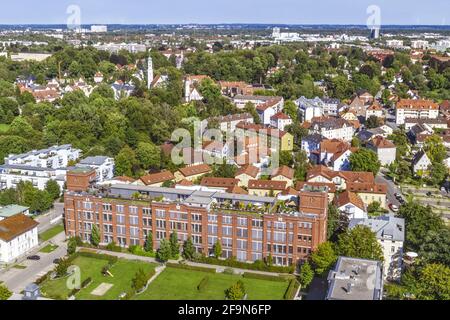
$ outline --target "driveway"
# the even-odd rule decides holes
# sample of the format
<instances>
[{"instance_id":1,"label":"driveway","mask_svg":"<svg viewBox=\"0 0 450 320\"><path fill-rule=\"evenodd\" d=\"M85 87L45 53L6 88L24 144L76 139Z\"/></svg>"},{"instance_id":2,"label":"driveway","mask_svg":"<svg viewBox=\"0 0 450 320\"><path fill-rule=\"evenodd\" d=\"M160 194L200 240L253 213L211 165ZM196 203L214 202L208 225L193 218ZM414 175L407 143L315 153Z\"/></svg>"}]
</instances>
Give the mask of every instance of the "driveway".
<instances>
[{"instance_id":1,"label":"driveway","mask_svg":"<svg viewBox=\"0 0 450 320\"><path fill-rule=\"evenodd\" d=\"M25 260L19 263L21 265L27 267L24 269L11 268L0 274L0 281L3 281L8 288L15 293L19 293L28 285L54 268L53 260L55 259L64 257L67 253L67 246L65 242L65 233L63 231L49 241L42 244L37 248L31 252L28 253L27 256L37 254L42 258L38 261L30 260ZM50 253L43 253L38 251L49 242L59 245L57 249Z\"/></svg>"}]
</instances>

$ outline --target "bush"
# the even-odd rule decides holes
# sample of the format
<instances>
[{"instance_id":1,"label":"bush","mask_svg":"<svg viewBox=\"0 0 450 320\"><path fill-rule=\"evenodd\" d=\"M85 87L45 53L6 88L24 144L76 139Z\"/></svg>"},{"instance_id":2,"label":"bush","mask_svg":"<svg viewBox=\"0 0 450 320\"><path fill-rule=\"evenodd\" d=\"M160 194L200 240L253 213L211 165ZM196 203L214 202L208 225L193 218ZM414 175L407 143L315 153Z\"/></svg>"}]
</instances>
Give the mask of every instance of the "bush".
<instances>
[{"instance_id":1,"label":"bush","mask_svg":"<svg viewBox=\"0 0 450 320\"><path fill-rule=\"evenodd\" d=\"M297 280L296 279L292 279L289 283L288 287L285 293L284 298L286 300L293 300L297 291L299 284Z\"/></svg>"},{"instance_id":2,"label":"bush","mask_svg":"<svg viewBox=\"0 0 450 320\"><path fill-rule=\"evenodd\" d=\"M262 271L278 273L288 273L292 274L296 270L294 265L286 267L282 266L278 266L268 265L261 261L256 261L252 264L247 263L238 261L234 258L223 260L214 258L214 257L200 256L194 260L197 262L216 265L226 266L236 268Z\"/></svg>"},{"instance_id":3,"label":"bush","mask_svg":"<svg viewBox=\"0 0 450 320\"><path fill-rule=\"evenodd\" d=\"M54 271L50 271L48 272L42 276L37 279L34 283L38 285L42 283L48 279L49 277L53 272Z\"/></svg>"},{"instance_id":4,"label":"bush","mask_svg":"<svg viewBox=\"0 0 450 320\"><path fill-rule=\"evenodd\" d=\"M114 252L121 252L122 250L122 248L114 242L112 242L108 244L105 248L106 250Z\"/></svg>"},{"instance_id":5,"label":"bush","mask_svg":"<svg viewBox=\"0 0 450 320\"><path fill-rule=\"evenodd\" d=\"M226 274L233 275L234 273L234 269L228 267L224 269L223 273Z\"/></svg>"},{"instance_id":6,"label":"bush","mask_svg":"<svg viewBox=\"0 0 450 320\"><path fill-rule=\"evenodd\" d=\"M284 278L279 276L271 275L260 274L248 272L244 272L243 275L244 278L253 279L264 280L273 281L284 282L288 280Z\"/></svg>"},{"instance_id":7,"label":"bush","mask_svg":"<svg viewBox=\"0 0 450 320\"><path fill-rule=\"evenodd\" d=\"M167 268L168 267L182 269L196 271L212 273L216 273L216 270L212 268L201 267L197 266L192 266L183 264L173 263L166 263Z\"/></svg>"},{"instance_id":8,"label":"bush","mask_svg":"<svg viewBox=\"0 0 450 320\"><path fill-rule=\"evenodd\" d=\"M202 291L206 286L208 284L209 278L208 276L207 276L203 278L197 287L197 290Z\"/></svg>"}]
</instances>

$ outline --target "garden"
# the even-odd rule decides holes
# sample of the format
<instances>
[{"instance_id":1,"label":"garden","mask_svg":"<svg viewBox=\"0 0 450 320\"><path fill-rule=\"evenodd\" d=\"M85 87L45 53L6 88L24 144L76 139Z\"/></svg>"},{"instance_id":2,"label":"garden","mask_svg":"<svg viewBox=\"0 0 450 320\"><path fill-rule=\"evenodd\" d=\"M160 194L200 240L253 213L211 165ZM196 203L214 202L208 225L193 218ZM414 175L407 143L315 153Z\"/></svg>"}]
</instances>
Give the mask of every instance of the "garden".
<instances>
[{"instance_id":1,"label":"garden","mask_svg":"<svg viewBox=\"0 0 450 320\"><path fill-rule=\"evenodd\" d=\"M120 259L107 255L101 255L83 252L80 252L59 263L54 272L47 274L40 284L43 296L54 299L63 300L67 299L72 295L78 300L114 300L128 298L132 297L138 290L144 287L149 278L153 275L156 264L140 261ZM81 289L70 289L67 285L76 275L71 275L69 266L77 265L80 269L80 277ZM61 276L55 278L55 274L61 273ZM137 282L142 283L135 287Z\"/></svg>"},{"instance_id":2,"label":"garden","mask_svg":"<svg viewBox=\"0 0 450 320\"><path fill-rule=\"evenodd\" d=\"M267 276L256 274L246 274L242 275L223 273L215 273L215 269L211 269L202 271L196 270L191 270L169 265L149 286L147 290L133 299L142 300L222 300L226 298L231 299L232 294L240 300L244 299L251 300L281 300L291 298L292 294L290 288L291 281L287 278L275 276ZM236 294L236 291L242 292L242 295ZM243 286L244 290L239 289Z\"/></svg>"}]
</instances>

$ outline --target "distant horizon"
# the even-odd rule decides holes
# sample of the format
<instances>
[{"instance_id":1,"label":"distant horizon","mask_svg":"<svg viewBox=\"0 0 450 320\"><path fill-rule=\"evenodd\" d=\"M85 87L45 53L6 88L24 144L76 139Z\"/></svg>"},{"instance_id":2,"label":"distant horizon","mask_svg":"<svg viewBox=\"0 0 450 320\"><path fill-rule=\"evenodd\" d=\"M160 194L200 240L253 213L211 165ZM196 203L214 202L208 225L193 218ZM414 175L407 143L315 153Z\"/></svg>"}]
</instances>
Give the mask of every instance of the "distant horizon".
<instances>
[{"instance_id":1,"label":"distant horizon","mask_svg":"<svg viewBox=\"0 0 450 320\"><path fill-rule=\"evenodd\" d=\"M405 0L321 0L312 2L304 0L279 0L275 2L271 0L199 0L185 1L181 0L163 1L129 0L125 3L117 0L42 0L38 2L29 0L2 3L2 9L0 13L0 22L4 25L59 25L76 21L80 24L137 25L224 24L260 24L293 25L365 25L368 21L373 22L374 16L378 24L385 25L446 26L450 21L450 0L434 0L429 2Z\"/></svg>"}]
</instances>

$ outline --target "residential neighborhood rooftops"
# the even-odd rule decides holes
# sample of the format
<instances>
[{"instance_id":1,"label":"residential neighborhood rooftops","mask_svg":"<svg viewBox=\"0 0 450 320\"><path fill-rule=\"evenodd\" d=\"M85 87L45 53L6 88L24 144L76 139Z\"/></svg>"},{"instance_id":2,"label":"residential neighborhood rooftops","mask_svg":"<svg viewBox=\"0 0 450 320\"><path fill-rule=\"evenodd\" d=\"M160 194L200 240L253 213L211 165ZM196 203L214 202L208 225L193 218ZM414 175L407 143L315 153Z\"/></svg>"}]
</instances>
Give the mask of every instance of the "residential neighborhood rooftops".
<instances>
[{"instance_id":1,"label":"residential neighborhood rooftops","mask_svg":"<svg viewBox=\"0 0 450 320\"><path fill-rule=\"evenodd\" d=\"M282 176L288 179L293 179L294 175L294 169L291 168L287 166L282 166L273 170L271 175L272 179L273 177Z\"/></svg>"},{"instance_id":2,"label":"residential neighborhood rooftops","mask_svg":"<svg viewBox=\"0 0 450 320\"><path fill-rule=\"evenodd\" d=\"M423 100L405 99L401 99L398 103L397 101L396 108L399 109L411 109L415 110L432 109L439 109L439 105L436 103L430 100Z\"/></svg>"},{"instance_id":3,"label":"residential neighborhood rooftops","mask_svg":"<svg viewBox=\"0 0 450 320\"><path fill-rule=\"evenodd\" d=\"M105 161L109 159L108 157L104 156L95 156L91 157L88 157L80 161L79 163L83 165L94 165L98 166L102 165Z\"/></svg>"},{"instance_id":4,"label":"residential neighborhood rooftops","mask_svg":"<svg viewBox=\"0 0 450 320\"><path fill-rule=\"evenodd\" d=\"M203 186L211 187L228 188L236 186L239 182L239 180L238 179L230 178L208 177L203 177L200 184Z\"/></svg>"},{"instance_id":5,"label":"residential neighborhood rooftops","mask_svg":"<svg viewBox=\"0 0 450 320\"><path fill-rule=\"evenodd\" d=\"M350 203L362 210L365 210L365 206L363 200L355 193L347 190L343 192L338 194L335 199L335 202L338 207L341 207L346 205Z\"/></svg>"},{"instance_id":6,"label":"residential neighborhood rooftops","mask_svg":"<svg viewBox=\"0 0 450 320\"><path fill-rule=\"evenodd\" d=\"M405 241L405 221L403 218L399 218L387 215L374 218L358 219L351 219L349 223L350 230L358 225L363 225L369 227L376 235L377 239L388 239L394 241Z\"/></svg>"},{"instance_id":7,"label":"residential neighborhood rooftops","mask_svg":"<svg viewBox=\"0 0 450 320\"><path fill-rule=\"evenodd\" d=\"M285 190L287 186L287 182L286 181L282 181L262 180L250 180L248 183L248 189L252 189L273 190Z\"/></svg>"},{"instance_id":8,"label":"residential neighborhood rooftops","mask_svg":"<svg viewBox=\"0 0 450 320\"><path fill-rule=\"evenodd\" d=\"M237 177L241 175L245 174L251 177L256 178L259 173L259 168L252 165L246 165L237 170L237 171L235 176Z\"/></svg>"},{"instance_id":9,"label":"residential neighborhood rooftops","mask_svg":"<svg viewBox=\"0 0 450 320\"><path fill-rule=\"evenodd\" d=\"M390 141L385 138L380 136L375 136L370 142L369 140L369 144L373 145L375 148L379 149L396 148L394 144Z\"/></svg>"},{"instance_id":10,"label":"residential neighborhood rooftops","mask_svg":"<svg viewBox=\"0 0 450 320\"><path fill-rule=\"evenodd\" d=\"M0 221L0 237L3 241L8 242L20 235L38 226L39 223L23 214L17 214Z\"/></svg>"},{"instance_id":11,"label":"residential neighborhood rooftops","mask_svg":"<svg viewBox=\"0 0 450 320\"><path fill-rule=\"evenodd\" d=\"M207 173L211 171L211 167L206 164L198 164L200 165L189 166L182 168L179 169L179 170L183 176L188 177L197 175Z\"/></svg>"},{"instance_id":12,"label":"residential neighborhood rooftops","mask_svg":"<svg viewBox=\"0 0 450 320\"><path fill-rule=\"evenodd\" d=\"M141 177L140 180L146 185L151 185L168 181L175 179L174 175L169 171L162 171L160 172L146 175Z\"/></svg>"}]
</instances>

